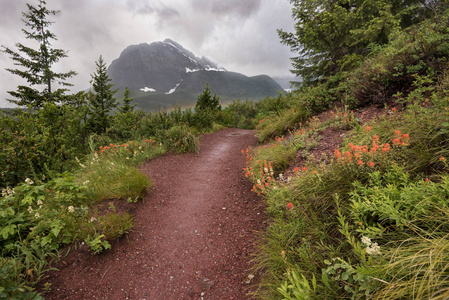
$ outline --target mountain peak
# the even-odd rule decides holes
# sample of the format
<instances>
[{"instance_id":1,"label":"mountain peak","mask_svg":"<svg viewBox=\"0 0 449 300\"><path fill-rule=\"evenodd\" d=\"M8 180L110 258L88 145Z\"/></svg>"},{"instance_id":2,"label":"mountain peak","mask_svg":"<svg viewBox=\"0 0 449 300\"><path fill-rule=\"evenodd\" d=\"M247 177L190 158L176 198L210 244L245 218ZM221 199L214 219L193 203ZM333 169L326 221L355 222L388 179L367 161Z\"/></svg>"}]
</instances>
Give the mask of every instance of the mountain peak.
<instances>
[{"instance_id":1,"label":"mountain peak","mask_svg":"<svg viewBox=\"0 0 449 300\"><path fill-rule=\"evenodd\" d=\"M282 88L270 78L254 77L248 77L239 73L229 72L223 67L204 56L200 58L175 41L167 38L163 41L131 45L124 49L118 58L114 60L108 68L108 74L117 88L123 89L127 87L132 91L163 96L167 94L177 93L182 90L196 95L202 91L208 81L211 87L219 96L255 98L277 95L276 91Z\"/></svg>"}]
</instances>

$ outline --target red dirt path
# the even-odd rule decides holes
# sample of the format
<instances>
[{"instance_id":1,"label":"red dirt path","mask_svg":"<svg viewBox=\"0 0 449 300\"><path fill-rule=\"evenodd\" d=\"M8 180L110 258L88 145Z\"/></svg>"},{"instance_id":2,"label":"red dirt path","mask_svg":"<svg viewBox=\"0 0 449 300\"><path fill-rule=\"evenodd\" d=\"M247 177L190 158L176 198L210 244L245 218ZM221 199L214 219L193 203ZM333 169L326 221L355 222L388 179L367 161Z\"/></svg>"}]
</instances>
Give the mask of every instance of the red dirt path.
<instances>
[{"instance_id":1,"label":"red dirt path","mask_svg":"<svg viewBox=\"0 0 449 300\"><path fill-rule=\"evenodd\" d=\"M59 272L52 272L46 282L51 282L51 291L43 295L47 299L216 299L252 299L248 294L252 284L245 283L252 267L250 261L258 231L263 229L264 220L262 200L250 191L252 184L244 177L243 170L245 159L240 150L257 143L254 133L248 130L227 129L212 134L202 135L200 154L167 155L148 162L141 169L154 180L156 188L147 194L142 203L134 204L135 226L132 232L112 245L112 249L98 256L90 255L84 246L74 250L58 264Z\"/></svg>"}]
</instances>

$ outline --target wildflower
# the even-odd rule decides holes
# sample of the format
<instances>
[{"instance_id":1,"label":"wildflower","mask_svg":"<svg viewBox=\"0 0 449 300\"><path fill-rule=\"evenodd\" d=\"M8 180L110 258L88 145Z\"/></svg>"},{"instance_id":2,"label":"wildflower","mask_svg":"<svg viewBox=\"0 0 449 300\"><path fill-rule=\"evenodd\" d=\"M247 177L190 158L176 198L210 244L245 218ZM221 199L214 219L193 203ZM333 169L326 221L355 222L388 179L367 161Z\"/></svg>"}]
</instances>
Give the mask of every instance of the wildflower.
<instances>
[{"instance_id":1,"label":"wildflower","mask_svg":"<svg viewBox=\"0 0 449 300\"><path fill-rule=\"evenodd\" d=\"M439 159L439 161L445 161L445 157L443 156L442 155Z\"/></svg>"},{"instance_id":2,"label":"wildflower","mask_svg":"<svg viewBox=\"0 0 449 300\"><path fill-rule=\"evenodd\" d=\"M401 135L401 131L400 130L396 130L394 133L394 135L400 137Z\"/></svg>"},{"instance_id":3,"label":"wildflower","mask_svg":"<svg viewBox=\"0 0 449 300\"><path fill-rule=\"evenodd\" d=\"M42 200L40 199L38 199L37 204L37 205L41 207L43 204Z\"/></svg>"},{"instance_id":4,"label":"wildflower","mask_svg":"<svg viewBox=\"0 0 449 300\"><path fill-rule=\"evenodd\" d=\"M403 134L401 138L402 144L403 145L407 145L410 139L410 138L409 134Z\"/></svg>"},{"instance_id":5,"label":"wildflower","mask_svg":"<svg viewBox=\"0 0 449 300\"><path fill-rule=\"evenodd\" d=\"M261 184L261 180L259 179L257 179L257 183L260 185Z\"/></svg>"},{"instance_id":6,"label":"wildflower","mask_svg":"<svg viewBox=\"0 0 449 300\"><path fill-rule=\"evenodd\" d=\"M298 167L295 167L294 170L294 172L299 172L299 171Z\"/></svg>"},{"instance_id":7,"label":"wildflower","mask_svg":"<svg viewBox=\"0 0 449 300\"><path fill-rule=\"evenodd\" d=\"M396 112L396 108L394 107L391 109L394 114Z\"/></svg>"},{"instance_id":8,"label":"wildflower","mask_svg":"<svg viewBox=\"0 0 449 300\"><path fill-rule=\"evenodd\" d=\"M345 151L344 155L345 155L346 160L350 161L351 163L352 161L352 157L353 157L352 153L348 152L350 151Z\"/></svg>"},{"instance_id":9,"label":"wildflower","mask_svg":"<svg viewBox=\"0 0 449 300\"><path fill-rule=\"evenodd\" d=\"M339 150L335 150L334 153L338 161L339 160L342 158L342 155L340 151Z\"/></svg>"},{"instance_id":10,"label":"wildflower","mask_svg":"<svg viewBox=\"0 0 449 300\"><path fill-rule=\"evenodd\" d=\"M369 237L363 236L362 235L361 241L362 243L369 247L371 244L371 239Z\"/></svg>"},{"instance_id":11,"label":"wildflower","mask_svg":"<svg viewBox=\"0 0 449 300\"><path fill-rule=\"evenodd\" d=\"M87 180L83 182L83 185L86 185L91 182L88 180Z\"/></svg>"},{"instance_id":12,"label":"wildflower","mask_svg":"<svg viewBox=\"0 0 449 300\"><path fill-rule=\"evenodd\" d=\"M371 246L367 247L366 249L366 253L369 255L380 254L380 246L379 248L378 243L372 243Z\"/></svg>"},{"instance_id":13,"label":"wildflower","mask_svg":"<svg viewBox=\"0 0 449 300\"><path fill-rule=\"evenodd\" d=\"M241 153L244 154L244 150L242 148Z\"/></svg>"},{"instance_id":14,"label":"wildflower","mask_svg":"<svg viewBox=\"0 0 449 300\"><path fill-rule=\"evenodd\" d=\"M389 151L390 149L390 144L387 143L383 146L382 151L384 153L385 153Z\"/></svg>"},{"instance_id":15,"label":"wildflower","mask_svg":"<svg viewBox=\"0 0 449 300\"><path fill-rule=\"evenodd\" d=\"M369 162L368 165L369 167L373 168L375 165L375 163L373 162Z\"/></svg>"},{"instance_id":16,"label":"wildflower","mask_svg":"<svg viewBox=\"0 0 449 300\"><path fill-rule=\"evenodd\" d=\"M72 206L70 206L66 209L68 209L68 212L73 213L74 211L74 207Z\"/></svg>"},{"instance_id":17,"label":"wildflower","mask_svg":"<svg viewBox=\"0 0 449 300\"><path fill-rule=\"evenodd\" d=\"M366 126L365 129L366 132L368 132L372 130L372 127L368 126Z\"/></svg>"},{"instance_id":18,"label":"wildflower","mask_svg":"<svg viewBox=\"0 0 449 300\"><path fill-rule=\"evenodd\" d=\"M400 139L398 138L394 138L396 139L393 139L392 143L393 141L393 145L400 145L401 143Z\"/></svg>"},{"instance_id":19,"label":"wildflower","mask_svg":"<svg viewBox=\"0 0 449 300\"><path fill-rule=\"evenodd\" d=\"M94 217L91 217L90 222L94 222L98 220Z\"/></svg>"},{"instance_id":20,"label":"wildflower","mask_svg":"<svg viewBox=\"0 0 449 300\"><path fill-rule=\"evenodd\" d=\"M25 181L25 183L29 184L27 185L32 185L34 183L30 178L26 178Z\"/></svg>"},{"instance_id":21,"label":"wildflower","mask_svg":"<svg viewBox=\"0 0 449 300\"><path fill-rule=\"evenodd\" d=\"M306 172L307 170L307 168L306 167L302 167L302 171Z\"/></svg>"},{"instance_id":22,"label":"wildflower","mask_svg":"<svg viewBox=\"0 0 449 300\"><path fill-rule=\"evenodd\" d=\"M33 212L33 208L30 206L29 205L27 211L31 214Z\"/></svg>"},{"instance_id":23,"label":"wildflower","mask_svg":"<svg viewBox=\"0 0 449 300\"><path fill-rule=\"evenodd\" d=\"M264 170L265 173L268 173L269 171L267 167L265 167Z\"/></svg>"},{"instance_id":24,"label":"wildflower","mask_svg":"<svg viewBox=\"0 0 449 300\"><path fill-rule=\"evenodd\" d=\"M359 160L357 163L357 165L361 166L365 164L364 163L362 160Z\"/></svg>"},{"instance_id":25,"label":"wildflower","mask_svg":"<svg viewBox=\"0 0 449 300\"><path fill-rule=\"evenodd\" d=\"M291 212L294 208L294 205L292 203L288 203L287 207Z\"/></svg>"},{"instance_id":26,"label":"wildflower","mask_svg":"<svg viewBox=\"0 0 449 300\"><path fill-rule=\"evenodd\" d=\"M39 213L35 213L35 218L40 218L40 214Z\"/></svg>"},{"instance_id":27,"label":"wildflower","mask_svg":"<svg viewBox=\"0 0 449 300\"><path fill-rule=\"evenodd\" d=\"M281 172L279 175L279 179L281 180L285 179L283 177L283 175Z\"/></svg>"}]
</instances>

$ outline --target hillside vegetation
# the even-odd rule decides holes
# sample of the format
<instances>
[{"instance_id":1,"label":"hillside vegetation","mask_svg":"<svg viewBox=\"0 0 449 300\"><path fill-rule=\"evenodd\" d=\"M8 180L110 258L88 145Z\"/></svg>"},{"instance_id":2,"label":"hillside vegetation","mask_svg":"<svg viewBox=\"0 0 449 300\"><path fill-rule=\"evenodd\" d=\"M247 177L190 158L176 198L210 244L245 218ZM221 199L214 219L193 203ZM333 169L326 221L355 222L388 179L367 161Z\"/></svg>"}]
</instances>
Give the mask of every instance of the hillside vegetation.
<instances>
[{"instance_id":1,"label":"hillside vegetation","mask_svg":"<svg viewBox=\"0 0 449 300\"><path fill-rule=\"evenodd\" d=\"M153 184L135 166L166 152L180 153L199 150L199 134L227 127L254 128L261 145L253 149L241 149L247 160L244 172L254 183L253 191L264 197L271 220L255 260L262 278L257 297L268 299L447 299L449 295L449 241L447 220L449 215L449 179L448 175L449 137L448 87L449 27L448 11L440 10L416 23L391 32L383 43L373 43L343 68L307 69L313 71L299 90L258 101L235 101L222 108L207 86L197 100L196 110L175 107L171 110L148 113L133 109L126 94L121 106L114 105L113 92L100 57L94 82L104 87L95 92L72 95L54 94L49 89L41 92L23 87L18 88L19 104L28 108L2 111L0 117L0 186L2 190L0 201L0 298L40 299L33 286L43 278L52 259L58 257L65 245L87 244L94 255L112 247L110 242L132 229L133 215L117 210L110 199L135 203ZM311 155L321 144L328 131L345 131L345 141L328 156ZM373 105L384 109L385 114L369 123L362 123L357 117L359 112ZM110 110L102 110L95 103L109 98ZM329 109L331 117L322 121L316 116ZM351 57L341 56L339 63L348 62Z\"/></svg>"}]
</instances>

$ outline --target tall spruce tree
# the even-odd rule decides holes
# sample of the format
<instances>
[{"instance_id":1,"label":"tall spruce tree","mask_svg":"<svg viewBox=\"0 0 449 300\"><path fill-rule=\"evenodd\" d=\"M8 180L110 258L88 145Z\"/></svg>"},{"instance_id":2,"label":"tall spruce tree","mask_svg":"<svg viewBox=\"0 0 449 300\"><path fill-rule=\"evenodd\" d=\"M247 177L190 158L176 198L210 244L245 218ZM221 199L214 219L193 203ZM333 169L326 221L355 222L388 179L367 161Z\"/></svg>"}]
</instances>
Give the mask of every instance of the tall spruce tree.
<instances>
[{"instance_id":1,"label":"tall spruce tree","mask_svg":"<svg viewBox=\"0 0 449 300\"><path fill-rule=\"evenodd\" d=\"M28 82L29 86L21 85L17 86L17 91L8 91L10 95L16 98L9 101L20 106L25 106L29 105L35 108L41 107L45 102L57 102L67 89L63 88L52 90L52 83L56 82L63 86L72 86L64 80L77 74L73 70L65 73L58 73L53 70L53 66L62 58L67 57L66 51L52 48L50 40L57 40L56 35L48 30L49 26L53 23L47 19L51 15L55 15L60 11L51 10L47 10L45 0L38 0L38 6L36 7L27 3L28 13L22 12L23 19L22 20L28 29L22 29L26 39L34 40L39 44L37 49L18 43L16 44L17 52L11 49L2 45L2 52L8 54L17 66L22 66L22 69L5 69L13 74L17 75L24 79ZM37 86L44 86L43 90L38 90Z\"/></svg>"},{"instance_id":2,"label":"tall spruce tree","mask_svg":"<svg viewBox=\"0 0 449 300\"><path fill-rule=\"evenodd\" d=\"M90 127L92 131L101 134L105 132L110 125L110 113L117 105L117 101L114 95L118 89L112 90L114 84L110 83L111 80L107 74L107 70L106 65L101 55L96 63L97 68L95 73L91 75L92 79L93 94L88 97L90 118L89 121Z\"/></svg>"}]
</instances>

